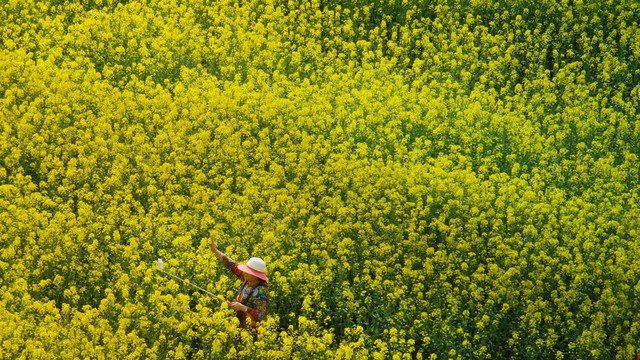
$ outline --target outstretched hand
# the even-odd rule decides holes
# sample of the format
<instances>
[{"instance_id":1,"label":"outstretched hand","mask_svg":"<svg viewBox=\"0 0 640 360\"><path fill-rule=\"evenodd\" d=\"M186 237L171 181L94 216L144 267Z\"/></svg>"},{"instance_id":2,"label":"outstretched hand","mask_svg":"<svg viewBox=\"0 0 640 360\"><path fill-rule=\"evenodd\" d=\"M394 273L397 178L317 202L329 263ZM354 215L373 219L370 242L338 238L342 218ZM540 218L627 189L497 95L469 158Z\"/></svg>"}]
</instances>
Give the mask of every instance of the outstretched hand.
<instances>
[{"instance_id":1,"label":"outstretched hand","mask_svg":"<svg viewBox=\"0 0 640 360\"><path fill-rule=\"evenodd\" d=\"M210 248L211 250L220 261L224 255L223 253L218 250L216 246L216 242L213 236L214 235L211 235L210 240Z\"/></svg>"},{"instance_id":2,"label":"outstretched hand","mask_svg":"<svg viewBox=\"0 0 640 360\"><path fill-rule=\"evenodd\" d=\"M216 244L212 234L211 236L210 239L210 249L213 251L217 250L216 249Z\"/></svg>"},{"instance_id":3,"label":"outstretched hand","mask_svg":"<svg viewBox=\"0 0 640 360\"><path fill-rule=\"evenodd\" d=\"M247 312L248 308L248 307L238 302L233 302L229 304L228 304L230 308L235 309L233 310Z\"/></svg>"}]
</instances>

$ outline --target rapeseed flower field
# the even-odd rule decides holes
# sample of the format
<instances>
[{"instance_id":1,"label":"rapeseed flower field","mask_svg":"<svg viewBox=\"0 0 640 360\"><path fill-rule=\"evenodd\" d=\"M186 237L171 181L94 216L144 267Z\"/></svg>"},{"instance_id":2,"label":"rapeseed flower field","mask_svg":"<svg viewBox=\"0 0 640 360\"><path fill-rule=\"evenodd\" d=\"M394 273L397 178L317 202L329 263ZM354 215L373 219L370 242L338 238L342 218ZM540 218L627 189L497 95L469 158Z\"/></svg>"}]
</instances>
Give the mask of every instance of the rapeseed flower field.
<instances>
[{"instance_id":1,"label":"rapeseed flower field","mask_svg":"<svg viewBox=\"0 0 640 360\"><path fill-rule=\"evenodd\" d=\"M218 0L3 0L0 9L0 359L354 359L632 359L640 353L640 8L636 1L586 0L435 0ZM236 328L237 321L228 306L157 272L156 259L165 259L164 269L229 299L239 285L208 249L211 234L225 253L241 262L258 255L267 263L271 295L267 319L256 336Z\"/></svg>"}]
</instances>

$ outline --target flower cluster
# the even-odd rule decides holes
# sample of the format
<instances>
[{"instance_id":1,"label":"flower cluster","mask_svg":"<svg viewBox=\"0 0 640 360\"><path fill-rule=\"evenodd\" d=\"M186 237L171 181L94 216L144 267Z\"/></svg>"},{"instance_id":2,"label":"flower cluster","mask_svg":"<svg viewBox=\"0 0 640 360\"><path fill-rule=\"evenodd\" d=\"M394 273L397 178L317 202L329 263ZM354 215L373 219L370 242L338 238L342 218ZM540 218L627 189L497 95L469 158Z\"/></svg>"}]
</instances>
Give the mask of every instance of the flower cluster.
<instances>
[{"instance_id":1,"label":"flower cluster","mask_svg":"<svg viewBox=\"0 0 640 360\"><path fill-rule=\"evenodd\" d=\"M540 359L630 359L640 352L640 116L640 6L634 2L546 0L535 4L522 1L256 0L238 1L114 0L11 0L0 7L0 358L54 358L207 359L211 358ZM165 258L165 270L231 300L239 285L208 249L211 234L221 250L239 262L258 255L266 261L270 280L269 316L256 333L237 330L237 321L228 306L157 271L156 258Z\"/></svg>"}]
</instances>

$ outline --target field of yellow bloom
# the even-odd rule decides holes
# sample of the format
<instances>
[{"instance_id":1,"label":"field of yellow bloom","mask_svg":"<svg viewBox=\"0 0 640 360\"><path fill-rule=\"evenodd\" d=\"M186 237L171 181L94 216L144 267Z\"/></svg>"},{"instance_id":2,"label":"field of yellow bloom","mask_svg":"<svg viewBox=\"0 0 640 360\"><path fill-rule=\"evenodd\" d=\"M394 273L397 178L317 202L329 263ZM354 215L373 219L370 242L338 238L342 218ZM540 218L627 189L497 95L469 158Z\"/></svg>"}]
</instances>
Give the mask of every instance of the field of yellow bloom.
<instances>
[{"instance_id":1,"label":"field of yellow bloom","mask_svg":"<svg viewBox=\"0 0 640 360\"><path fill-rule=\"evenodd\" d=\"M605 359L634 359L640 349L640 4L630 0L121 0L2 0L0 8L0 359ZM158 272L155 260L164 258L164 269L231 300L239 284L208 249L211 234L223 252L241 262L258 255L267 262L271 296L268 319L257 336L236 329L237 321L228 306Z\"/></svg>"}]
</instances>

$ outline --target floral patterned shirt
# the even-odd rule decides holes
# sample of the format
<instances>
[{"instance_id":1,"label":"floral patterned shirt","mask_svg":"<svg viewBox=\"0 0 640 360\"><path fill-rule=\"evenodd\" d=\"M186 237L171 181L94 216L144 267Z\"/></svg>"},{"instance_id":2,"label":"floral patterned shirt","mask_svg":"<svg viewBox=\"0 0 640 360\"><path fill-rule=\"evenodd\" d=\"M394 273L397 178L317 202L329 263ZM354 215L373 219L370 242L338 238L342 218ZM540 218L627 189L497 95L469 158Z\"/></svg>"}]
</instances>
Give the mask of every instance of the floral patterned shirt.
<instances>
[{"instance_id":1,"label":"floral patterned shirt","mask_svg":"<svg viewBox=\"0 0 640 360\"><path fill-rule=\"evenodd\" d=\"M268 285L266 281L260 280L257 286L253 287L249 286L245 280L236 294L236 301L248 307L248 311L246 313L242 311L236 311L236 316L240 321L240 326L244 328L246 325L246 318L248 313L252 321L252 326L256 326L261 321L267 320L267 304L269 300ZM236 262L227 256L223 256L222 261L225 266L236 276L240 279L244 280L241 269L240 271Z\"/></svg>"}]
</instances>

